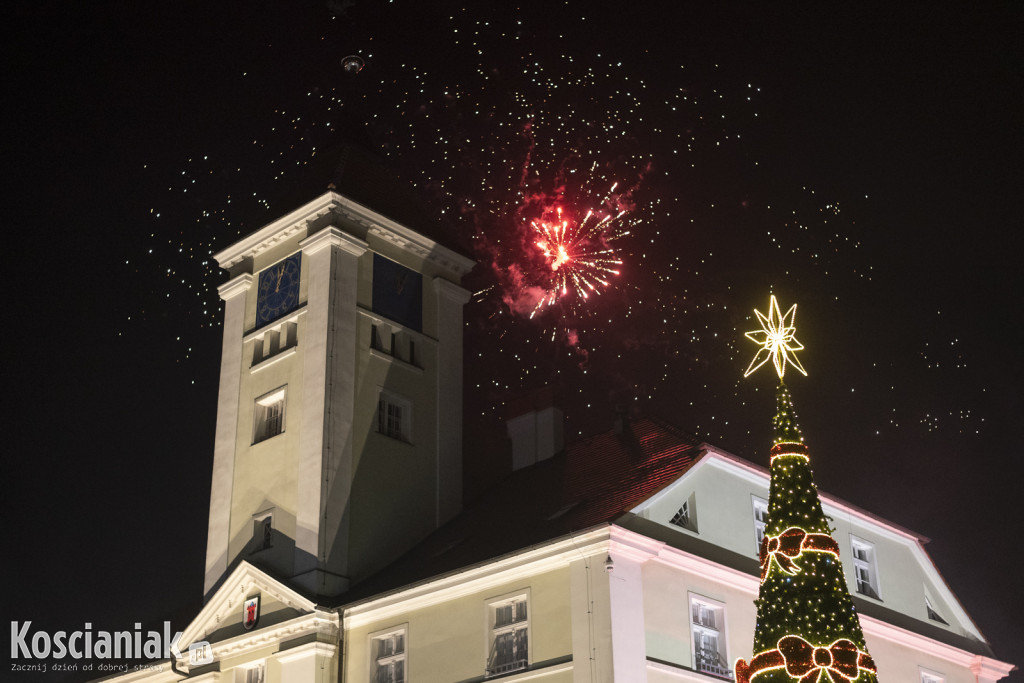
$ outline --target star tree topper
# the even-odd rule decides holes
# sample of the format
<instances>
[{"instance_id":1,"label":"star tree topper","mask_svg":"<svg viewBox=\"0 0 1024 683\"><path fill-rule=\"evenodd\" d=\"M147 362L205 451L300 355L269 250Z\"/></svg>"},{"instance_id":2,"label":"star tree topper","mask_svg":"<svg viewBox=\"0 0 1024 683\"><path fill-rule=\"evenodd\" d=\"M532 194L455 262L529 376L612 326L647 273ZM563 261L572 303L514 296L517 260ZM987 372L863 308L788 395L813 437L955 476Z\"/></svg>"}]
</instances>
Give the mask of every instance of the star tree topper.
<instances>
[{"instance_id":1,"label":"star tree topper","mask_svg":"<svg viewBox=\"0 0 1024 683\"><path fill-rule=\"evenodd\" d=\"M787 363L791 365L804 375L808 375L794 353L805 348L795 339L795 316L797 305L793 304L783 316L775 296L771 295L769 313L767 317L755 308L755 312L763 329L747 332L745 336L761 346L744 375L745 378L761 367L771 358L780 379L784 376Z\"/></svg>"}]
</instances>

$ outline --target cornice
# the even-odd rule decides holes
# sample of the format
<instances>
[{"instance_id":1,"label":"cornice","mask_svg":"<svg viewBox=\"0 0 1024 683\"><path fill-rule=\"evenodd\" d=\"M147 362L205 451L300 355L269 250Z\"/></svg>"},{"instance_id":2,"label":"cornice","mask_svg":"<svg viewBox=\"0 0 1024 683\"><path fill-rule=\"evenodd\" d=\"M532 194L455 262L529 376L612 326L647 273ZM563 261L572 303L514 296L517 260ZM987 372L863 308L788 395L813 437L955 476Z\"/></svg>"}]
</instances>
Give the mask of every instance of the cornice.
<instances>
[{"instance_id":1,"label":"cornice","mask_svg":"<svg viewBox=\"0 0 1024 683\"><path fill-rule=\"evenodd\" d=\"M310 223L329 214L334 204L340 199L340 195L329 192L268 224L246 237L214 255L221 268L227 269L272 247L298 234L307 228Z\"/></svg>"},{"instance_id":2,"label":"cornice","mask_svg":"<svg viewBox=\"0 0 1024 683\"><path fill-rule=\"evenodd\" d=\"M251 288L254 278L252 274L244 273L218 286L218 293L221 299L226 301L237 296L245 293Z\"/></svg>"},{"instance_id":3,"label":"cornice","mask_svg":"<svg viewBox=\"0 0 1024 683\"><path fill-rule=\"evenodd\" d=\"M983 672L994 680L1007 675L1016 667L1011 664L980 655L975 654L894 625L874 617L859 614L861 624L865 634L882 638L890 642L898 644L972 670L977 676Z\"/></svg>"},{"instance_id":4,"label":"cornice","mask_svg":"<svg viewBox=\"0 0 1024 683\"><path fill-rule=\"evenodd\" d=\"M340 620L336 612L317 609L316 613L303 615L270 627L262 628L224 641L220 641L212 644L214 660L219 661L241 655L302 636L314 634L318 637L316 643L321 643L333 653L334 643L338 642L340 634ZM295 654L304 657L308 652L298 652L301 647L282 651L281 655ZM187 657L178 661L183 668L187 661Z\"/></svg>"},{"instance_id":5,"label":"cornice","mask_svg":"<svg viewBox=\"0 0 1024 683\"><path fill-rule=\"evenodd\" d=\"M316 232L303 240L299 244L305 254L312 255L329 246L337 247L343 251L359 258L369 248L366 242L334 226L330 226Z\"/></svg>"},{"instance_id":6,"label":"cornice","mask_svg":"<svg viewBox=\"0 0 1024 683\"><path fill-rule=\"evenodd\" d=\"M610 526L603 525L598 528L529 549L405 588L388 594L343 608L345 630L358 628L380 620L390 619L413 610L425 608L467 596L488 591L518 579L564 567L574 560L589 556L609 553Z\"/></svg>"}]
</instances>

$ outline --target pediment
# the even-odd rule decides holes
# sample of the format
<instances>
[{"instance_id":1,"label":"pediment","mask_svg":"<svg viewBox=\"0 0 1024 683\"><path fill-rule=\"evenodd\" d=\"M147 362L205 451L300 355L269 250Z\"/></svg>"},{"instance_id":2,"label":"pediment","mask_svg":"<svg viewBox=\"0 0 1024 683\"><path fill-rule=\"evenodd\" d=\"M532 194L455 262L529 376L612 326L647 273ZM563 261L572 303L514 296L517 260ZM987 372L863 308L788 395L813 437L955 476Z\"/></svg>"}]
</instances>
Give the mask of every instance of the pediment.
<instances>
[{"instance_id":1,"label":"pediment","mask_svg":"<svg viewBox=\"0 0 1024 683\"><path fill-rule=\"evenodd\" d=\"M205 606L183 632L180 641L180 649L185 653L189 644L204 640L214 644L275 626L291 622L318 611L314 602L251 564L242 561L215 592ZM258 619L252 629L246 629L243 621L243 604L252 597L259 597Z\"/></svg>"}]
</instances>

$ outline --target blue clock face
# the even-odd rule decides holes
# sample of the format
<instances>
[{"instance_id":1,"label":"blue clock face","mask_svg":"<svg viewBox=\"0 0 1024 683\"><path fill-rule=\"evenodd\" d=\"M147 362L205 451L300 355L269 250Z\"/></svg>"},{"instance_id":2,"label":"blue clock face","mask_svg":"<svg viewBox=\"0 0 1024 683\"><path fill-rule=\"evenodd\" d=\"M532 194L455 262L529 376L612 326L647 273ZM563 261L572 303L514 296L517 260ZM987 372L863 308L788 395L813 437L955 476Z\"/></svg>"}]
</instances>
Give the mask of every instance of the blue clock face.
<instances>
[{"instance_id":1,"label":"blue clock face","mask_svg":"<svg viewBox=\"0 0 1024 683\"><path fill-rule=\"evenodd\" d=\"M257 297L256 328L260 327L277 319L295 309L299 301L299 293L301 253L297 253L260 272Z\"/></svg>"}]
</instances>

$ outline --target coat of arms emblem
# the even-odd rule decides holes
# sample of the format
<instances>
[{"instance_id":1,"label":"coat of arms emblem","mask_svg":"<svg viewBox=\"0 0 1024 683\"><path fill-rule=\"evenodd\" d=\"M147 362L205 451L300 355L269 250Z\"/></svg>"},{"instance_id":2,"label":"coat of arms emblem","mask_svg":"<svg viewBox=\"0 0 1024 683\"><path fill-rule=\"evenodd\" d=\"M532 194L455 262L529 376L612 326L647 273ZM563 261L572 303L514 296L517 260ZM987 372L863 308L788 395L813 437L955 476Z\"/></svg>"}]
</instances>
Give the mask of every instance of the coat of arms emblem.
<instances>
[{"instance_id":1,"label":"coat of arms emblem","mask_svg":"<svg viewBox=\"0 0 1024 683\"><path fill-rule=\"evenodd\" d=\"M243 604L243 625L246 630L251 630L257 623L259 616L259 595L245 600Z\"/></svg>"}]
</instances>

